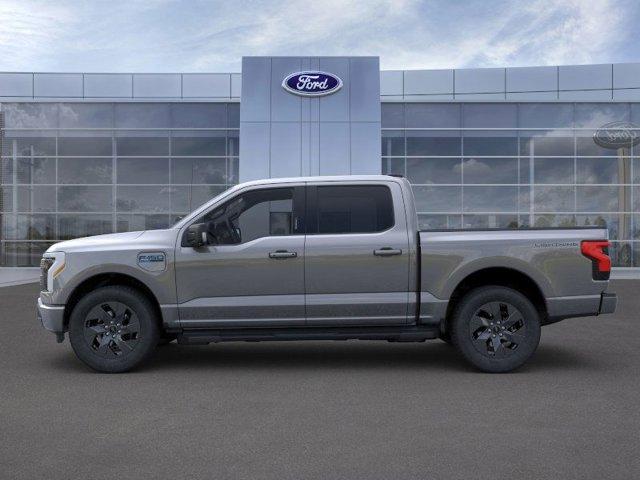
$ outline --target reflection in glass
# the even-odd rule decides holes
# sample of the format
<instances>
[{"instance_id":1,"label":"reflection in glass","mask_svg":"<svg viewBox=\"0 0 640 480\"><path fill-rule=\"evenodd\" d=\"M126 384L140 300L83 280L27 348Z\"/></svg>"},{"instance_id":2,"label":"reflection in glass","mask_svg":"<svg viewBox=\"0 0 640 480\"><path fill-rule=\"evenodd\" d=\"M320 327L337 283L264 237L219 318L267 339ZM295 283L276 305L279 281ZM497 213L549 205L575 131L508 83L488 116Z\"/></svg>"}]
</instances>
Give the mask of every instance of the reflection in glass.
<instances>
[{"instance_id":1,"label":"reflection in glass","mask_svg":"<svg viewBox=\"0 0 640 480\"><path fill-rule=\"evenodd\" d=\"M58 211L63 212L110 212L113 208L113 194L111 186L60 186L58 189Z\"/></svg>"},{"instance_id":2,"label":"reflection in glass","mask_svg":"<svg viewBox=\"0 0 640 480\"><path fill-rule=\"evenodd\" d=\"M138 231L160 229L165 229L169 227L171 223L170 215L164 214L117 214L117 232Z\"/></svg>"},{"instance_id":3,"label":"reflection in glass","mask_svg":"<svg viewBox=\"0 0 640 480\"><path fill-rule=\"evenodd\" d=\"M461 155L462 142L458 132L439 132L407 131L406 135L407 155L412 156L457 156Z\"/></svg>"},{"instance_id":4,"label":"reflection in glass","mask_svg":"<svg viewBox=\"0 0 640 480\"><path fill-rule=\"evenodd\" d=\"M118 157L117 162L117 184L169 184L169 158L128 158Z\"/></svg>"},{"instance_id":5,"label":"reflection in glass","mask_svg":"<svg viewBox=\"0 0 640 480\"><path fill-rule=\"evenodd\" d=\"M56 162L54 158L32 158L18 157L15 162L17 167L17 183L22 184L54 184L56 181Z\"/></svg>"},{"instance_id":6,"label":"reflection in glass","mask_svg":"<svg viewBox=\"0 0 640 480\"><path fill-rule=\"evenodd\" d=\"M443 187L435 186L414 186L413 190L416 201L417 209L419 213L437 212L461 212L462 206L462 187L448 186Z\"/></svg>"},{"instance_id":7,"label":"reflection in glass","mask_svg":"<svg viewBox=\"0 0 640 480\"><path fill-rule=\"evenodd\" d=\"M628 179L630 175L630 159L626 158L621 159L607 157L603 158L578 158L576 162L576 173L577 183L589 184L624 183L628 183L630 180L620 182L621 175Z\"/></svg>"},{"instance_id":8,"label":"reflection in glass","mask_svg":"<svg viewBox=\"0 0 640 480\"><path fill-rule=\"evenodd\" d=\"M518 184L518 162L517 158L465 158L462 164L464 181L465 184L480 184L489 183L498 184L502 183L507 184Z\"/></svg>"},{"instance_id":9,"label":"reflection in glass","mask_svg":"<svg viewBox=\"0 0 640 480\"><path fill-rule=\"evenodd\" d=\"M58 140L58 155L63 156L112 156L112 141L111 137L99 137L60 137Z\"/></svg>"},{"instance_id":10,"label":"reflection in glass","mask_svg":"<svg viewBox=\"0 0 640 480\"><path fill-rule=\"evenodd\" d=\"M109 184L113 182L112 171L112 165L113 161L111 157L106 158L58 158L58 183L63 184Z\"/></svg>"},{"instance_id":11,"label":"reflection in glass","mask_svg":"<svg viewBox=\"0 0 640 480\"><path fill-rule=\"evenodd\" d=\"M2 140L2 154L5 156L13 156L13 155L29 157L40 156L55 155L56 151L56 138L49 132L42 132L43 136L15 137L10 133ZM24 135L24 132L15 133L19 135Z\"/></svg>"},{"instance_id":12,"label":"reflection in glass","mask_svg":"<svg viewBox=\"0 0 640 480\"><path fill-rule=\"evenodd\" d=\"M629 196L628 188L623 186L576 186L577 190L576 201L577 211L584 212L604 212L625 211L624 206L626 202L630 206Z\"/></svg>"},{"instance_id":13,"label":"reflection in glass","mask_svg":"<svg viewBox=\"0 0 640 480\"><path fill-rule=\"evenodd\" d=\"M393 175L406 176L405 167L406 162L404 158L382 158L382 174L389 175ZM412 183L418 183L417 181Z\"/></svg>"},{"instance_id":14,"label":"reflection in glass","mask_svg":"<svg viewBox=\"0 0 640 480\"><path fill-rule=\"evenodd\" d=\"M111 214L79 214L69 215L63 214L58 216L59 232L59 239L64 240L88 236L98 235L102 234L113 233L113 219Z\"/></svg>"},{"instance_id":15,"label":"reflection in glass","mask_svg":"<svg viewBox=\"0 0 640 480\"><path fill-rule=\"evenodd\" d=\"M462 181L462 175L461 160L458 158L409 158L407 161L407 178L413 184L460 184Z\"/></svg>"},{"instance_id":16,"label":"reflection in glass","mask_svg":"<svg viewBox=\"0 0 640 480\"><path fill-rule=\"evenodd\" d=\"M518 212L518 187L512 186L507 187L499 186L465 186L464 191L464 199L463 212Z\"/></svg>"},{"instance_id":17,"label":"reflection in glass","mask_svg":"<svg viewBox=\"0 0 640 480\"><path fill-rule=\"evenodd\" d=\"M574 204L575 187L569 186L565 186L560 187L554 186L536 186L534 189L534 212L575 212Z\"/></svg>"},{"instance_id":18,"label":"reflection in glass","mask_svg":"<svg viewBox=\"0 0 640 480\"><path fill-rule=\"evenodd\" d=\"M430 215L420 214L418 217L419 229L424 230L449 229L458 229L462 226L460 214L448 215Z\"/></svg>"},{"instance_id":19,"label":"reflection in glass","mask_svg":"<svg viewBox=\"0 0 640 480\"><path fill-rule=\"evenodd\" d=\"M571 184L575 183L574 178L574 158L536 158L534 161L534 182L538 184Z\"/></svg>"},{"instance_id":20,"label":"reflection in glass","mask_svg":"<svg viewBox=\"0 0 640 480\"><path fill-rule=\"evenodd\" d=\"M223 158L172 158L172 180L174 184L225 184L229 183L227 179L227 161Z\"/></svg>"},{"instance_id":21,"label":"reflection in glass","mask_svg":"<svg viewBox=\"0 0 640 480\"><path fill-rule=\"evenodd\" d=\"M31 212L55 212L56 194L56 186L17 186L17 211L26 213Z\"/></svg>"},{"instance_id":22,"label":"reflection in glass","mask_svg":"<svg viewBox=\"0 0 640 480\"><path fill-rule=\"evenodd\" d=\"M169 140L167 136L159 136L155 137L149 136L142 136L138 137L116 137L117 151L118 156L167 156L169 153Z\"/></svg>"},{"instance_id":23,"label":"reflection in glass","mask_svg":"<svg viewBox=\"0 0 640 480\"><path fill-rule=\"evenodd\" d=\"M122 186L118 185L117 190L116 210L120 212L137 212L160 213L169 212L170 206L170 195L172 187L168 186Z\"/></svg>"},{"instance_id":24,"label":"reflection in glass","mask_svg":"<svg viewBox=\"0 0 640 480\"><path fill-rule=\"evenodd\" d=\"M489 228L515 229L520 227L518 216L514 214L506 215L486 214L488 215L472 215L464 214L462 224L464 228L478 229Z\"/></svg>"},{"instance_id":25,"label":"reflection in glass","mask_svg":"<svg viewBox=\"0 0 640 480\"><path fill-rule=\"evenodd\" d=\"M400 156L405 155L405 148L404 131L382 131L382 141L381 148L382 156Z\"/></svg>"}]
</instances>

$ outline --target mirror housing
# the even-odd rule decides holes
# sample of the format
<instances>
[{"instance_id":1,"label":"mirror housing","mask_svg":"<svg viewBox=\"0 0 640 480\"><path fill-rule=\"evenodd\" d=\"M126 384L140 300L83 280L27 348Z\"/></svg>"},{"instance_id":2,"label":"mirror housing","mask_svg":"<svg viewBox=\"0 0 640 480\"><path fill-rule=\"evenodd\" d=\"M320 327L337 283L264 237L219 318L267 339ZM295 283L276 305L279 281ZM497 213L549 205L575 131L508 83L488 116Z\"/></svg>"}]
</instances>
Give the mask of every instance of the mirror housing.
<instances>
[{"instance_id":1,"label":"mirror housing","mask_svg":"<svg viewBox=\"0 0 640 480\"><path fill-rule=\"evenodd\" d=\"M207 223L196 223L188 226L183 237L181 246L186 247L199 248L208 244L207 231Z\"/></svg>"}]
</instances>

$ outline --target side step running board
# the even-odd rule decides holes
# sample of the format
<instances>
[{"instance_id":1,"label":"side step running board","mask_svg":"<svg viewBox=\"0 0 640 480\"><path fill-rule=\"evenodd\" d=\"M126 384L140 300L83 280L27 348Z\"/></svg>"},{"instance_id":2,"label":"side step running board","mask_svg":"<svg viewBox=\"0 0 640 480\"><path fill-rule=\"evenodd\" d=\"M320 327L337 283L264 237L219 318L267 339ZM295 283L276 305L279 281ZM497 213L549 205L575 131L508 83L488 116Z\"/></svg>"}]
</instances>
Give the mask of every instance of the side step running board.
<instances>
[{"instance_id":1,"label":"side step running board","mask_svg":"<svg viewBox=\"0 0 640 480\"><path fill-rule=\"evenodd\" d=\"M385 340L393 342L420 342L430 339L439 338L439 328L426 328L418 326L398 327L344 327L340 328L312 327L279 328L263 329L254 328L238 329L201 329L185 330L177 336L177 340L179 344L201 345L211 343L238 341L287 341L310 340Z\"/></svg>"}]
</instances>

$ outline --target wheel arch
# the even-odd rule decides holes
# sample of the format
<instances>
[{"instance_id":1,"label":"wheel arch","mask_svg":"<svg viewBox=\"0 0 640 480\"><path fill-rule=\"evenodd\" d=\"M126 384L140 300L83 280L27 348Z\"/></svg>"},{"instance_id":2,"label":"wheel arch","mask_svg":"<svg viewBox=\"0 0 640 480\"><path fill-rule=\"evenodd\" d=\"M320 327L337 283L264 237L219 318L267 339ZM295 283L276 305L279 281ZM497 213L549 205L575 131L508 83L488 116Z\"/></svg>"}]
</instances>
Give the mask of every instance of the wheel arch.
<instances>
[{"instance_id":1,"label":"wheel arch","mask_svg":"<svg viewBox=\"0 0 640 480\"><path fill-rule=\"evenodd\" d=\"M73 311L78 302L89 292L98 288L109 286L126 286L135 289L146 297L153 305L158 323L162 327L162 312L158 300L152 291L143 282L132 276L122 273L110 272L112 273L100 273L85 279L74 288L67 301L64 313L64 327L68 327L70 318Z\"/></svg>"},{"instance_id":2,"label":"wheel arch","mask_svg":"<svg viewBox=\"0 0 640 480\"><path fill-rule=\"evenodd\" d=\"M534 306L538 311L540 315L541 324L545 324L549 321L548 314L548 309L545 297L541 288L532 277L521 271L513 268L505 267L490 267L474 271L466 276L455 286L449 300L444 321L441 327L444 333L448 331L448 325L455 308L461 299L470 291L478 287L494 285L511 288L521 293L531 300Z\"/></svg>"}]
</instances>

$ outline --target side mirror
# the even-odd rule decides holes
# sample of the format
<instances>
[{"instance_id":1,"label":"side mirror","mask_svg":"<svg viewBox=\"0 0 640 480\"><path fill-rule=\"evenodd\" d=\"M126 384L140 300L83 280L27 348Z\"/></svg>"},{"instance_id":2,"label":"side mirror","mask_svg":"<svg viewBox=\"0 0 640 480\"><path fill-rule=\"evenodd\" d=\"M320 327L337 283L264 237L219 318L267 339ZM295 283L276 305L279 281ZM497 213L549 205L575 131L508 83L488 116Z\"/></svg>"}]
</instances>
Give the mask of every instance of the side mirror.
<instances>
[{"instance_id":1,"label":"side mirror","mask_svg":"<svg viewBox=\"0 0 640 480\"><path fill-rule=\"evenodd\" d=\"M207 223L196 223L198 224L193 224L188 227L183 236L182 243L181 245L184 247L198 248L208 244L207 233Z\"/></svg>"}]
</instances>

